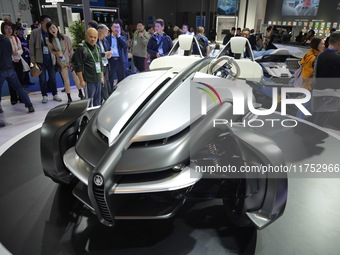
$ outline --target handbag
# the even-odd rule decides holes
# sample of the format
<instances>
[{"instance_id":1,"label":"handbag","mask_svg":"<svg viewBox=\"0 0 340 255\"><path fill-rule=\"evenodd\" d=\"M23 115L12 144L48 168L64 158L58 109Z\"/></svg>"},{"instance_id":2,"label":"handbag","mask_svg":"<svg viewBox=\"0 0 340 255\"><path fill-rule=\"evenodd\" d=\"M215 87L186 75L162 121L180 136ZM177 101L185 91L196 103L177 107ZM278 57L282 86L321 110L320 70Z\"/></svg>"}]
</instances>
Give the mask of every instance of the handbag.
<instances>
[{"instance_id":1,"label":"handbag","mask_svg":"<svg viewBox=\"0 0 340 255\"><path fill-rule=\"evenodd\" d=\"M25 72L30 71L30 68L26 61L22 58L22 55L21 57L21 62L23 67L23 71Z\"/></svg>"},{"instance_id":2,"label":"handbag","mask_svg":"<svg viewBox=\"0 0 340 255\"><path fill-rule=\"evenodd\" d=\"M40 68L36 63L30 70L31 74L31 77L34 78L38 77L42 72Z\"/></svg>"},{"instance_id":3,"label":"handbag","mask_svg":"<svg viewBox=\"0 0 340 255\"><path fill-rule=\"evenodd\" d=\"M294 87L301 88L303 83L302 72L302 66L300 67L296 70L294 74L294 78L292 80L292 84Z\"/></svg>"},{"instance_id":4,"label":"handbag","mask_svg":"<svg viewBox=\"0 0 340 255\"><path fill-rule=\"evenodd\" d=\"M62 68L57 62L54 66L54 71L57 72L61 72Z\"/></svg>"}]
</instances>

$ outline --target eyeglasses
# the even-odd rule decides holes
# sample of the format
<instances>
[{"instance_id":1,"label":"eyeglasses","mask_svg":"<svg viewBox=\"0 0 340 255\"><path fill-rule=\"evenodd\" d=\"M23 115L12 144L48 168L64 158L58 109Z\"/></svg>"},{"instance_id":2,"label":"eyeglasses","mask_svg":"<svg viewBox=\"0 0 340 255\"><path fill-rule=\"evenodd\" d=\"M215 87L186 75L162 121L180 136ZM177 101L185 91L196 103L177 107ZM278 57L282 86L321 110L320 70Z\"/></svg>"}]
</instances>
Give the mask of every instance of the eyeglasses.
<instances>
[{"instance_id":1,"label":"eyeglasses","mask_svg":"<svg viewBox=\"0 0 340 255\"><path fill-rule=\"evenodd\" d=\"M6 30L14 30L10 27L6 28L4 29Z\"/></svg>"}]
</instances>

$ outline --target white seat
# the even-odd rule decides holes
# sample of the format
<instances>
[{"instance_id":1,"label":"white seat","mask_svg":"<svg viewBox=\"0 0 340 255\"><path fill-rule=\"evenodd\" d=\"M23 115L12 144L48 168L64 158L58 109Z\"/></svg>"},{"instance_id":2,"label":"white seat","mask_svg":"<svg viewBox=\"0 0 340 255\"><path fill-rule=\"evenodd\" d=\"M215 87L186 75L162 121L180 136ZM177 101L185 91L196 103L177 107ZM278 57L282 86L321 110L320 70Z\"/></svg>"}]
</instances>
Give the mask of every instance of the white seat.
<instances>
[{"instance_id":1,"label":"white seat","mask_svg":"<svg viewBox=\"0 0 340 255\"><path fill-rule=\"evenodd\" d=\"M177 73L192 64L201 59L204 56L195 55L191 55L192 48L192 44L195 39L193 35L180 35L177 40L173 47L170 51L168 56L163 57L154 59L149 66L150 70L163 69L169 69L172 73ZM179 50L187 56L175 54Z\"/></svg>"},{"instance_id":2,"label":"white seat","mask_svg":"<svg viewBox=\"0 0 340 255\"><path fill-rule=\"evenodd\" d=\"M192 44L194 36L192 35L180 35L178 38L179 48L184 51L188 51L192 49Z\"/></svg>"},{"instance_id":3,"label":"white seat","mask_svg":"<svg viewBox=\"0 0 340 255\"><path fill-rule=\"evenodd\" d=\"M240 78L255 81L259 81L261 80L263 76L263 72L262 68L258 63L254 61L254 58L252 50L249 42L247 38L243 37L232 37L230 41L230 44L232 52L236 55L236 54L240 55L244 55L245 48L247 48L250 54L250 59L246 58L240 58L238 59L234 58L234 59L237 63L239 65L240 71L240 75L237 77Z\"/></svg>"},{"instance_id":4,"label":"white seat","mask_svg":"<svg viewBox=\"0 0 340 255\"><path fill-rule=\"evenodd\" d=\"M238 78L245 79L253 81L257 81L257 82L261 81L261 80L263 76L263 71L260 65L256 62L254 62L249 59L234 59L235 61L239 66L240 70L240 74L238 77Z\"/></svg>"}]
</instances>

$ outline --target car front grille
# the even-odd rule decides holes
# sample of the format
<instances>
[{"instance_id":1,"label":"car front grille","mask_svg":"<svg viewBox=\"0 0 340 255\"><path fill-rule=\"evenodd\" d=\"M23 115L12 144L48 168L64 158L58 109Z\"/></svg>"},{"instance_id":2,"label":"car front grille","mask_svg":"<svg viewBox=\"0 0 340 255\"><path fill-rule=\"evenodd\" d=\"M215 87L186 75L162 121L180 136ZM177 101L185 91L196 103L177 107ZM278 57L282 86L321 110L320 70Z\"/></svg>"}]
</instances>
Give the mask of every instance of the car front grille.
<instances>
[{"instance_id":1,"label":"car front grille","mask_svg":"<svg viewBox=\"0 0 340 255\"><path fill-rule=\"evenodd\" d=\"M102 187L98 187L94 186L93 189L93 193L95 198L101 214L104 220L111 224L113 223L108 207L106 203L104 193L104 189L102 185Z\"/></svg>"}]
</instances>

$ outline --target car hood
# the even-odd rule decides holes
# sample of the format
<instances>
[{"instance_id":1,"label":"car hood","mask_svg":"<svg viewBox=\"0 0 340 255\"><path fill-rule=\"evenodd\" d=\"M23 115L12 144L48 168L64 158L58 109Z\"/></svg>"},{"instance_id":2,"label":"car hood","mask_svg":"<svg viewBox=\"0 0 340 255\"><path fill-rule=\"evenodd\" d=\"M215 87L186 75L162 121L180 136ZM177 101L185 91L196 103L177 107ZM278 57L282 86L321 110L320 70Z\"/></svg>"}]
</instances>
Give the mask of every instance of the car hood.
<instances>
[{"instance_id":1,"label":"car hood","mask_svg":"<svg viewBox=\"0 0 340 255\"><path fill-rule=\"evenodd\" d=\"M128 77L121 82L116 90L109 98L101 108L97 116L97 128L102 134L108 138L109 145L112 145L122 129L126 125L133 115L146 101L154 91L171 78L172 74L166 71L156 71L152 72L147 72L134 75Z\"/></svg>"},{"instance_id":2,"label":"car hood","mask_svg":"<svg viewBox=\"0 0 340 255\"><path fill-rule=\"evenodd\" d=\"M244 80L228 80L202 73L194 73L183 81L181 85L170 95L150 117L136 134L130 143L168 138L179 133L203 115L201 104L202 94L196 85L210 83L209 88L215 87L221 99L221 103L227 101L232 102L238 108L244 108L246 113L248 108L245 100L233 100L233 96L234 92L223 89L228 86L232 88L240 87L246 96L244 89L249 88ZM173 76L172 72L162 71L143 73L131 76L121 82L114 93L102 107L99 111L96 122L97 128L107 138L109 147L113 144L121 131L129 122L134 115L150 98L161 86L169 81ZM207 109L208 111L217 105L211 100L207 100Z\"/></svg>"}]
</instances>

